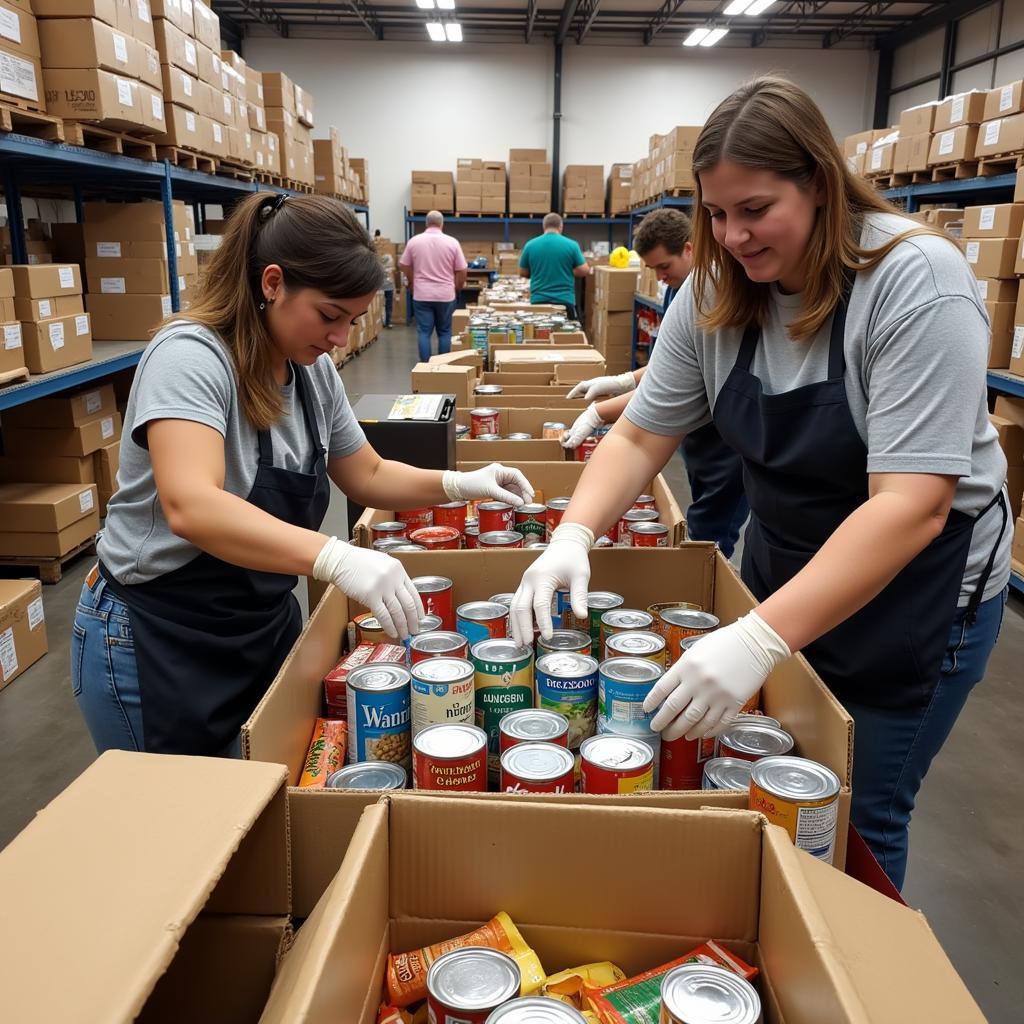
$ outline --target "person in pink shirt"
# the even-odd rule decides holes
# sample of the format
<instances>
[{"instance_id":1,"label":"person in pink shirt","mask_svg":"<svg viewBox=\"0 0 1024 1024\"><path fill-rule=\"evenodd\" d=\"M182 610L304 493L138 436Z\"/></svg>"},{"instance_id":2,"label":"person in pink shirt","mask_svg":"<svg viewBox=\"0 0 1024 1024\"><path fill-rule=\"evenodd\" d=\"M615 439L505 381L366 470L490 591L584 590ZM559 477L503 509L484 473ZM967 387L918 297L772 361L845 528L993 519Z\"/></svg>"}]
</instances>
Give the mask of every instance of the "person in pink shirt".
<instances>
[{"instance_id":1,"label":"person in pink shirt","mask_svg":"<svg viewBox=\"0 0 1024 1024\"><path fill-rule=\"evenodd\" d=\"M439 353L450 352L452 315L455 308L458 294L465 285L467 264L459 242L443 232L444 216L436 210L426 214L424 232L411 238L404 248L399 264L412 294L420 361L425 363L430 358L432 334L437 331Z\"/></svg>"}]
</instances>

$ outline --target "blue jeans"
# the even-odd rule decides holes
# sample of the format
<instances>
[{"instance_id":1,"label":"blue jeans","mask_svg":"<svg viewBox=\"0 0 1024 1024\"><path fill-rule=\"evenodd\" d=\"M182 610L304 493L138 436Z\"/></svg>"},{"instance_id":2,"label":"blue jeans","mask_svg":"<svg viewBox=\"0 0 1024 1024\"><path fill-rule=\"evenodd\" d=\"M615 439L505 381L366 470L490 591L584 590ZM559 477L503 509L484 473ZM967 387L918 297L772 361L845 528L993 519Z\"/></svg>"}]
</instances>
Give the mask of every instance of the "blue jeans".
<instances>
[{"instance_id":1,"label":"blue jeans","mask_svg":"<svg viewBox=\"0 0 1024 1024\"><path fill-rule=\"evenodd\" d=\"M133 635L128 607L109 590L103 576L90 574L83 586L72 629L71 648L71 674L72 690L99 754L110 749L145 751L142 707ZM236 738L219 756L240 758L240 738Z\"/></svg>"},{"instance_id":2,"label":"blue jeans","mask_svg":"<svg viewBox=\"0 0 1024 1024\"><path fill-rule=\"evenodd\" d=\"M413 308L416 325L420 362L427 362L431 354L431 344L433 332L437 332L439 354L449 353L451 347L452 317L456 304L456 299L448 302L421 301L413 299Z\"/></svg>"},{"instance_id":3,"label":"blue jeans","mask_svg":"<svg viewBox=\"0 0 1024 1024\"><path fill-rule=\"evenodd\" d=\"M988 660L998 636L1008 591L981 603L974 624L966 622L966 608L957 611L935 690L927 707L904 710L882 709L849 703L845 705L855 722L852 821L895 886L902 889L906 871L909 823L918 791L932 761L948 737L974 686L984 677Z\"/></svg>"},{"instance_id":4,"label":"blue jeans","mask_svg":"<svg viewBox=\"0 0 1024 1024\"><path fill-rule=\"evenodd\" d=\"M394 290L384 290L384 323L385 327L392 327L392 319L394 299Z\"/></svg>"},{"instance_id":5,"label":"blue jeans","mask_svg":"<svg viewBox=\"0 0 1024 1024\"><path fill-rule=\"evenodd\" d=\"M727 559L732 556L741 529L750 511L744 489L741 457L724 441L712 422L687 435L680 448L690 485L692 500L686 512L688 539L715 541Z\"/></svg>"}]
</instances>

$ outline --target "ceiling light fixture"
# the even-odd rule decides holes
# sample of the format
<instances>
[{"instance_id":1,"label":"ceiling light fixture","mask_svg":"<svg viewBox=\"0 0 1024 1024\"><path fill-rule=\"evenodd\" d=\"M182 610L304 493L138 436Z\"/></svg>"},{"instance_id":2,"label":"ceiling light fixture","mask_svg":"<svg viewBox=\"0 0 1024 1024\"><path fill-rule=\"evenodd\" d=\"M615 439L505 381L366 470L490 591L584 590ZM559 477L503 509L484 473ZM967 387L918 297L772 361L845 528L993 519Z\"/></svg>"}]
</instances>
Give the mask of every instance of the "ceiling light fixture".
<instances>
[{"instance_id":1,"label":"ceiling light fixture","mask_svg":"<svg viewBox=\"0 0 1024 1024\"><path fill-rule=\"evenodd\" d=\"M724 9L723 14L728 17L739 15L745 12L749 6L757 0L734 0Z\"/></svg>"},{"instance_id":2,"label":"ceiling light fixture","mask_svg":"<svg viewBox=\"0 0 1024 1024\"><path fill-rule=\"evenodd\" d=\"M753 0L743 13L747 16L753 17L762 14L769 8L773 6L776 0Z\"/></svg>"},{"instance_id":3,"label":"ceiling light fixture","mask_svg":"<svg viewBox=\"0 0 1024 1024\"><path fill-rule=\"evenodd\" d=\"M418 8L426 10L430 10L434 9L434 0L416 0L417 6Z\"/></svg>"},{"instance_id":4,"label":"ceiling light fixture","mask_svg":"<svg viewBox=\"0 0 1024 1024\"><path fill-rule=\"evenodd\" d=\"M455 10L455 0L436 0L437 8L441 10Z\"/></svg>"},{"instance_id":5,"label":"ceiling light fixture","mask_svg":"<svg viewBox=\"0 0 1024 1024\"><path fill-rule=\"evenodd\" d=\"M460 22L447 22L445 26L448 42L463 42L462 27Z\"/></svg>"},{"instance_id":6,"label":"ceiling light fixture","mask_svg":"<svg viewBox=\"0 0 1024 1024\"><path fill-rule=\"evenodd\" d=\"M692 30L683 42L683 46L692 47L699 45L709 32L708 27L699 27Z\"/></svg>"},{"instance_id":7,"label":"ceiling light fixture","mask_svg":"<svg viewBox=\"0 0 1024 1024\"><path fill-rule=\"evenodd\" d=\"M700 40L699 45L702 47L711 47L718 43L728 32L728 28L713 28Z\"/></svg>"},{"instance_id":8,"label":"ceiling light fixture","mask_svg":"<svg viewBox=\"0 0 1024 1024\"><path fill-rule=\"evenodd\" d=\"M436 42L442 42L446 41L446 36L444 26L440 21L430 21L426 23L426 27L430 40Z\"/></svg>"}]
</instances>

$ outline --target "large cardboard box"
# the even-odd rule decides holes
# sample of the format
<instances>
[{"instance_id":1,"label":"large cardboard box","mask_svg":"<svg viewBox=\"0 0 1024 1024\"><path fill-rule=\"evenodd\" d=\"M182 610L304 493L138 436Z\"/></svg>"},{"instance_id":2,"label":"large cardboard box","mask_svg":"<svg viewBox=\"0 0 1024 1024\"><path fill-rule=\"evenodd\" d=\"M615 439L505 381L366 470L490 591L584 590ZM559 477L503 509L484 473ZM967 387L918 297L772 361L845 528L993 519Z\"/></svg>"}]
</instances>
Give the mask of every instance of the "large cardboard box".
<instances>
[{"instance_id":1,"label":"large cardboard box","mask_svg":"<svg viewBox=\"0 0 1024 1024\"><path fill-rule=\"evenodd\" d=\"M938 131L932 136L928 160L929 165L943 165L973 159L978 135L978 125L965 125Z\"/></svg>"},{"instance_id":2,"label":"large cardboard box","mask_svg":"<svg viewBox=\"0 0 1024 1024\"><path fill-rule=\"evenodd\" d=\"M52 397L39 399L4 411L0 420L4 427L51 428L78 427L100 416L114 413L117 409L114 388L111 383L102 383L85 389Z\"/></svg>"},{"instance_id":3,"label":"large cardboard box","mask_svg":"<svg viewBox=\"0 0 1024 1024\"><path fill-rule=\"evenodd\" d=\"M0 482L74 483L96 483L94 456L43 457L15 455L0 455ZM9 413L5 412L4 417L5 422Z\"/></svg>"},{"instance_id":4,"label":"large cardboard box","mask_svg":"<svg viewBox=\"0 0 1024 1024\"><path fill-rule=\"evenodd\" d=\"M143 45L131 36L127 36L96 19L59 18L42 20L39 25L39 42L42 52L44 70L71 68L97 68L133 78L141 78L150 71Z\"/></svg>"},{"instance_id":5,"label":"large cardboard box","mask_svg":"<svg viewBox=\"0 0 1024 1024\"><path fill-rule=\"evenodd\" d=\"M1008 278L1014 276L1014 268L1017 258L1018 238L968 239L964 245L965 256L976 276L980 278Z\"/></svg>"},{"instance_id":6,"label":"large cardboard box","mask_svg":"<svg viewBox=\"0 0 1024 1024\"><path fill-rule=\"evenodd\" d=\"M895 146L895 150L892 167L893 173L905 173L922 172L927 170L929 152L931 141L931 134L926 132L921 134L909 135L901 135Z\"/></svg>"},{"instance_id":7,"label":"large cardboard box","mask_svg":"<svg viewBox=\"0 0 1024 1024\"><path fill-rule=\"evenodd\" d=\"M67 528L90 514L95 506L96 489L93 485L18 483L0 485L0 507L4 531L53 533Z\"/></svg>"},{"instance_id":8,"label":"large cardboard box","mask_svg":"<svg viewBox=\"0 0 1024 1024\"><path fill-rule=\"evenodd\" d=\"M138 295L114 295L90 294L87 298L87 307L91 316L94 338L108 340L146 341L162 321L172 314L171 299L168 294Z\"/></svg>"},{"instance_id":9,"label":"large cardboard box","mask_svg":"<svg viewBox=\"0 0 1024 1024\"><path fill-rule=\"evenodd\" d=\"M82 294L82 284L79 268L75 265L16 265L11 267L16 295L21 298L47 298L57 296Z\"/></svg>"},{"instance_id":10,"label":"large cardboard box","mask_svg":"<svg viewBox=\"0 0 1024 1024\"><path fill-rule=\"evenodd\" d=\"M118 294L152 294L167 291L169 266L166 258L110 258L86 257L86 276L89 293Z\"/></svg>"},{"instance_id":11,"label":"large cardboard box","mask_svg":"<svg viewBox=\"0 0 1024 1024\"><path fill-rule=\"evenodd\" d=\"M17 48L8 46L4 40L0 48L0 64L3 68L3 74L0 78L0 99L43 112L47 110L46 93L40 60L36 57L27 57L18 52Z\"/></svg>"},{"instance_id":12,"label":"large cardboard box","mask_svg":"<svg viewBox=\"0 0 1024 1024\"><path fill-rule=\"evenodd\" d=\"M76 293L72 295L33 299L17 297L13 299L15 316L21 321L35 322L82 313L85 311L84 300L81 294Z\"/></svg>"},{"instance_id":13,"label":"large cardboard box","mask_svg":"<svg viewBox=\"0 0 1024 1024\"><path fill-rule=\"evenodd\" d=\"M415 364L411 374L411 388L414 393L455 394L457 407L469 407L473 405L473 390L477 380L477 369L470 365L449 365L429 362Z\"/></svg>"},{"instance_id":14,"label":"large cardboard box","mask_svg":"<svg viewBox=\"0 0 1024 1024\"><path fill-rule=\"evenodd\" d=\"M25 361L31 373L45 373L87 361L92 357L92 338L90 321L87 312L35 322L24 322L22 328Z\"/></svg>"},{"instance_id":15,"label":"large cardboard box","mask_svg":"<svg viewBox=\"0 0 1024 1024\"><path fill-rule=\"evenodd\" d=\"M937 102L931 102L901 111L898 123L901 137L923 134L929 134L933 131L935 116L938 106Z\"/></svg>"},{"instance_id":16,"label":"large cardboard box","mask_svg":"<svg viewBox=\"0 0 1024 1024\"><path fill-rule=\"evenodd\" d=\"M935 114L934 131L938 133L950 128L962 125L979 125L985 118L987 91L973 90L946 98L938 107Z\"/></svg>"},{"instance_id":17,"label":"large cardboard box","mask_svg":"<svg viewBox=\"0 0 1024 1024\"><path fill-rule=\"evenodd\" d=\"M162 92L149 85L106 71L89 68L72 69L47 69L44 74L48 112L69 119L101 122L108 127L118 129L158 132L166 128Z\"/></svg>"},{"instance_id":18,"label":"large cardboard box","mask_svg":"<svg viewBox=\"0 0 1024 1024\"><path fill-rule=\"evenodd\" d=\"M530 440L481 441L466 437L456 441L456 457L458 462L478 462L482 463L511 461L548 462L564 462L574 454L563 449L558 439L536 437ZM2 459L0 459L0 474L2 474Z\"/></svg>"},{"instance_id":19,"label":"large cardboard box","mask_svg":"<svg viewBox=\"0 0 1024 1024\"><path fill-rule=\"evenodd\" d=\"M142 251L129 251L121 247L126 242L154 242L166 245L166 224L163 205L157 201L136 202L88 202L84 204L84 237L88 255L116 258L128 256L142 256L150 254ZM193 237L191 213L180 199L172 202L172 221L177 242L190 242Z\"/></svg>"},{"instance_id":20,"label":"large cardboard box","mask_svg":"<svg viewBox=\"0 0 1024 1024\"><path fill-rule=\"evenodd\" d=\"M44 610L40 582L36 580L12 580L0 579L0 688L9 684L40 658L47 653L48 645Z\"/></svg>"},{"instance_id":21,"label":"large cardboard box","mask_svg":"<svg viewBox=\"0 0 1024 1024\"><path fill-rule=\"evenodd\" d=\"M1008 203L994 205L966 207L963 212L962 238L1011 238L1020 237L1021 229L1024 224L1024 203Z\"/></svg>"},{"instance_id":22,"label":"large cardboard box","mask_svg":"<svg viewBox=\"0 0 1024 1024\"><path fill-rule=\"evenodd\" d=\"M20 10L17 3L2 3L0 7L0 39L4 47L24 57L38 59L40 55L40 44L36 20L27 4Z\"/></svg>"},{"instance_id":23,"label":"large cardboard box","mask_svg":"<svg viewBox=\"0 0 1024 1024\"><path fill-rule=\"evenodd\" d=\"M185 32L166 19L158 18L154 24L156 47L160 55L161 63L176 66L194 76L199 76L198 52L195 41Z\"/></svg>"},{"instance_id":24,"label":"large cardboard box","mask_svg":"<svg viewBox=\"0 0 1024 1024\"><path fill-rule=\"evenodd\" d=\"M980 126L975 152L975 156L980 157L1015 153L1024 149L1024 114L1015 114L986 122Z\"/></svg>"},{"instance_id":25,"label":"large cardboard box","mask_svg":"<svg viewBox=\"0 0 1024 1024\"><path fill-rule=\"evenodd\" d=\"M1018 80L1011 83L989 90L986 96L986 101L984 109L984 120L987 121L1024 111L1024 82Z\"/></svg>"},{"instance_id":26,"label":"large cardboard box","mask_svg":"<svg viewBox=\"0 0 1024 1024\"><path fill-rule=\"evenodd\" d=\"M52 426L37 422L35 426L4 427L4 437L7 450L20 456L65 457L86 456L121 437L121 415L116 411L108 413L103 413L76 426Z\"/></svg>"}]
</instances>

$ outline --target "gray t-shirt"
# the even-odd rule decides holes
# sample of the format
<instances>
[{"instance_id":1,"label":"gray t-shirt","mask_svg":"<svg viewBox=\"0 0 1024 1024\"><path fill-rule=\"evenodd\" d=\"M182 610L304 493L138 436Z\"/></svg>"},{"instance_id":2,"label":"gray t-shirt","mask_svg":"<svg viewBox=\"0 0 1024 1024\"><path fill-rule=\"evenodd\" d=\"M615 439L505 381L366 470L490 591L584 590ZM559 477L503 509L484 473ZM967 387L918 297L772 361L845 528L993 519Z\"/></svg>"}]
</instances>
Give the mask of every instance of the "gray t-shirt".
<instances>
[{"instance_id":1,"label":"gray t-shirt","mask_svg":"<svg viewBox=\"0 0 1024 1024\"><path fill-rule=\"evenodd\" d=\"M144 582L172 571L192 560L200 550L170 531L159 499L146 439L146 424L159 419L189 420L212 427L224 437L225 471L224 490L245 499L254 485L258 461L257 431L244 415L238 401L236 376L228 349L215 333L190 321L178 321L157 334L142 355L130 393L120 451L117 491L109 505L105 527L98 541L98 555L117 580L126 585ZM319 435L328 449L328 458L351 455L367 441L352 411L336 368L326 354L310 367L294 369L307 374ZM311 471L316 450L309 434L293 377L282 388L283 414L271 430L274 466L307 472Z\"/></svg>"},{"instance_id":2,"label":"gray t-shirt","mask_svg":"<svg viewBox=\"0 0 1024 1024\"><path fill-rule=\"evenodd\" d=\"M867 473L927 473L959 477L953 507L976 515L1005 483L1007 464L988 416L986 382L989 324L975 278L953 242L923 234L900 242L873 271L857 273L848 306L845 334L845 386L853 420L867 448ZM690 279L684 284L662 322L650 366L625 413L639 427L660 435L684 435L709 422L713 405L735 363L743 334L739 328L705 332L697 325ZM785 329L801 308L801 295L784 295L773 285L768 318L750 368L770 395L826 380L830 322L826 322L812 342L791 340ZM960 602L966 603L997 541L1002 517L996 506L975 527ZM873 249L918 224L900 216L872 213L866 220L861 244ZM1012 528L1004 531L984 599L997 595L1008 582Z\"/></svg>"}]
</instances>

